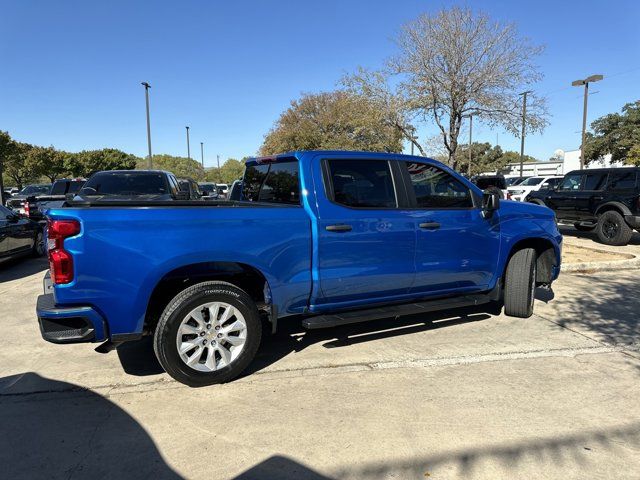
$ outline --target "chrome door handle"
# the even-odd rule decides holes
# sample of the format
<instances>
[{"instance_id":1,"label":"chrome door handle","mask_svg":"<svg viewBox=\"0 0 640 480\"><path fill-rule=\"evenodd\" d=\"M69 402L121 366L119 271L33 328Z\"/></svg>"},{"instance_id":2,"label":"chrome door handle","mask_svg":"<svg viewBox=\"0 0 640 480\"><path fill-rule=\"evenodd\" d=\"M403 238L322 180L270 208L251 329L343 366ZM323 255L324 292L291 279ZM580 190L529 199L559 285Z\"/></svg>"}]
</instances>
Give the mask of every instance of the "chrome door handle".
<instances>
[{"instance_id":1,"label":"chrome door handle","mask_svg":"<svg viewBox=\"0 0 640 480\"><path fill-rule=\"evenodd\" d=\"M324 228L328 231L337 232L347 232L352 230L352 226L351 225L343 224L336 224L334 225L329 225Z\"/></svg>"},{"instance_id":2,"label":"chrome door handle","mask_svg":"<svg viewBox=\"0 0 640 480\"><path fill-rule=\"evenodd\" d=\"M436 222L423 222L425 223L420 223L419 226L420 228L425 229L434 230L440 228L440 223Z\"/></svg>"}]
</instances>

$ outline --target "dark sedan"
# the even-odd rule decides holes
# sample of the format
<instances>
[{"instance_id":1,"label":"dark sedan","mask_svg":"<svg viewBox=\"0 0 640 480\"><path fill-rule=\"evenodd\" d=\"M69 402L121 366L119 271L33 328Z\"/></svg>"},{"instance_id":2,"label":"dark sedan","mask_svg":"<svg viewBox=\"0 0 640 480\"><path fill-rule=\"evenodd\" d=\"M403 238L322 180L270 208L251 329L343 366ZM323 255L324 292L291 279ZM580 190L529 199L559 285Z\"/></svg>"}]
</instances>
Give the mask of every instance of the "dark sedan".
<instances>
[{"instance_id":1,"label":"dark sedan","mask_svg":"<svg viewBox=\"0 0 640 480\"><path fill-rule=\"evenodd\" d=\"M26 255L41 256L45 253L42 228L38 223L19 215L4 207L0 206L0 263L8 259Z\"/></svg>"}]
</instances>

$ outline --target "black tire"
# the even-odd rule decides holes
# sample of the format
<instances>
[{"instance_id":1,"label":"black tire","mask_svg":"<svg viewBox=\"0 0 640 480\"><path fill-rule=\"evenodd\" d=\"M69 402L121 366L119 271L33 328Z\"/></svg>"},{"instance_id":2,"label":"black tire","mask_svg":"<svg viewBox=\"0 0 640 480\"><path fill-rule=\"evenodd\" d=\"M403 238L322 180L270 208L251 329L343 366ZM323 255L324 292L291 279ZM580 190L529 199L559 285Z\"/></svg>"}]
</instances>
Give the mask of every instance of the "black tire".
<instances>
[{"instance_id":1,"label":"black tire","mask_svg":"<svg viewBox=\"0 0 640 480\"><path fill-rule=\"evenodd\" d=\"M45 253L44 239L42 231L37 231L34 240L34 244L32 248L32 256L37 258L43 256Z\"/></svg>"},{"instance_id":2,"label":"black tire","mask_svg":"<svg viewBox=\"0 0 640 480\"><path fill-rule=\"evenodd\" d=\"M623 217L619 212L610 210L605 212L599 216L598 221L595 228L597 236L600 242L606 244L606 245L617 246L627 245L632 237L633 231L626 223Z\"/></svg>"},{"instance_id":3,"label":"black tire","mask_svg":"<svg viewBox=\"0 0 640 480\"><path fill-rule=\"evenodd\" d=\"M592 231L596 228L596 225L582 225L578 223L574 223L574 228L579 231L585 232Z\"/></svg>"},{"instance_id":4,"label":"black tire","mask_svg":"<svg viewBox=\"0 0 640 480\"><path fill-rule=\"evenodd\" d=\"M532 248L525 248L515 252L510 259L506 269L504 285L504 310L506 315L515 317L524 318L530 317L533 313L535 290L536 268L536 251Z\"/></svg>"},{"instance_id":5,"label":"black tire","mask_svg":"<svg viewBox=\"0 0 640 480\"><path fill-rule=\"evenodd\" d=\"M226 282L210 281L194 285L184 290L171 300L162 314L157 326L154 336L154 350L159 362L168 374L177 381L192 387L198 387L227 382L233 380L243 372L254 358L260 344L262 329L260 317L255 303L247 293L235 286ZM180 357L176 343L179 327L185 316L200 305L216 301L225 302L241 312L246 324L247 332L244 346L238 357L229 364L215 371L203 372L194 369L187 365Z\"/></svg>"}]
</instances>

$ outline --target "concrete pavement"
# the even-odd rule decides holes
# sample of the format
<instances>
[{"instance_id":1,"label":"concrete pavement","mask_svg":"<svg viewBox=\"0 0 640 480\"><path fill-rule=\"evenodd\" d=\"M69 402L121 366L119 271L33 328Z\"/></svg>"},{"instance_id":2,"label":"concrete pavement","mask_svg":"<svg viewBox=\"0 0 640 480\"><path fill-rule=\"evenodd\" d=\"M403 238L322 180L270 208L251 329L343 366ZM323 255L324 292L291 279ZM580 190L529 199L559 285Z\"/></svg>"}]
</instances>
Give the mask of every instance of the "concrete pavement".
<instances>
[{"instance_id":1,"label":"concrete pavement","mask_svg":"<svg viewBox=\"0 0 640 480\"><path fill-rule=\"evenodd\" d=\"M157 366L149 342L126 345L107 355L96 354L91 345L57 346L42 341L32 312L46 262L29 260L0 270L0 463L7 478L258 478L615 478L640 478L640 336L638 270L629 270L593 275L563 275L554 286L554 298L540 290L534 317L523 321L475 309L416 316L307 333L295 326L265 340L251 373L230 384L193 390L171 381Z\"/></svg>"}]
</instances>

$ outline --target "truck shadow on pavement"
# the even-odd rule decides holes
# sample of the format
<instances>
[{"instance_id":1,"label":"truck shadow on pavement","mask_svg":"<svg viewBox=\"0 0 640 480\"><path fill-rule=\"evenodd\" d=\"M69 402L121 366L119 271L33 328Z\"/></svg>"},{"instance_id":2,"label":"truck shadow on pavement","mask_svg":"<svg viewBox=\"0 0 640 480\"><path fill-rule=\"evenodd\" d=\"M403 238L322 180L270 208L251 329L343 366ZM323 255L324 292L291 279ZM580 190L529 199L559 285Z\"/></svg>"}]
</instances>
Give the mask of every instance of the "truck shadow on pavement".
<instances>
[{"instance_id":1,"label":"truck shadow on pavement","mask_svg":"<svg viewBox=\"0 0 640 480\"><path fill-rule=\"evenodd\" d=\"M47 257L40 257L38 258L17 258L3 261L0 265L0 284L6 282L16 280L42 272L49 268Z\"/></svg>"},{"instance_id":2,"label":"truck shadow on pavement","mask_svg":"<svg viewBox=\"0 0 640 480\"><path fill-rule=\"evenodd\" d=\"M303 328L299 319L289 319L279 322L278 331L274 336L269 333L270 324L264 324L261 344L255 359L241 377L257 372L275 363L291 353L300 352L313 344L322 343L325 348L338 348L370 341L410 334L484 320L498 313L493 306L483 305L439 312L425 313L365 322L326 329L308 331ZM148 336L138 341L125 343L117 347L117 354L124 371L128 374L136 376L145 376L162 374L163 370L156 358L153 348L152 337Z\"/></svg>"},{"instance_id":3,"label":"truck shadow on pavement","mask_svg":"<svg viewBox=\"0 0 640 480\"><path fill-rule=\"evenodd\" d=\"M562 235L571 237L584 239L593 241L593 248L603 247L607 247L606 245L602 245L599 241L594 231L587 231L585 232L576 230L573 226L564 225L560 225L559 229ZM631 239L628 245L640 245L640 232L634 231Z\"/></svg>"},{"instance_id":4,"label":"truck shadow on pavement","mask_svg":"<svg viewBox=\"0 0 640 480\"><path fill-rule=\"evenodd\" d=\"M0 462L3 466L3 478L20 479L47 478L134 478L179 479L183 477L166 463L161 452L143 425L117 405L98 393L73 384L45 378L30 372L0 379ZM509 473L523 466L535 470L538 464L554 465L575 473L582 466L586 475L594 458L600 458L604 451L631 455L640 445L640 422L629 425L561 434L550 437L527 439L482 447L453 450L394 460L377 460L375 456L340 467L330 468L331 474L322 474L293 458L279 455L270 456L234 477L238 480L273 480L287 478L299 480L325 480L333 478L372 479L383 478L425 478L438 468L457 469L460 476L470 479L487 461L496 463Z\"/></svg>"},{"instance_id":5,"label":"truck shadow on pavement","mask_svg":"<svg viewBox=\"0 0 640 480\"><path fill-rule=\"evenodd\" d=\"M30 372L0 379L0 461L3 478L19 479L48 478L147 478L177 479L181 477L166 464L155 444L146 431L136 420L119 407L101 395L73 384L45 378Z\"/></svg>"}]
</instances>

